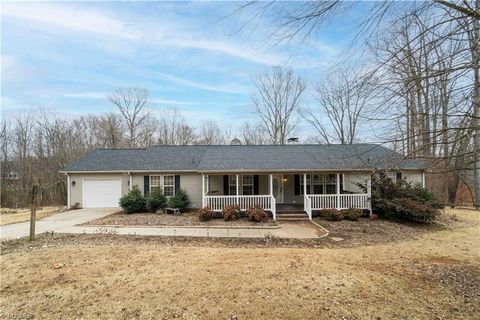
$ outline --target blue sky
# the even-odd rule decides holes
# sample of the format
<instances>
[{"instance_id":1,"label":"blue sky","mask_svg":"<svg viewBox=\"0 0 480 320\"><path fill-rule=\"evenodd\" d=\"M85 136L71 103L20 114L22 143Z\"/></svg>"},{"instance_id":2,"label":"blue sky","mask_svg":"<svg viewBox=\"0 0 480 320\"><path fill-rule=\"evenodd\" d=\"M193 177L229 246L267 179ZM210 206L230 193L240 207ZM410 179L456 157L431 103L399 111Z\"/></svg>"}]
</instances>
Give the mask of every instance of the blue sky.
<instances>
[{"instance_id":1,"label":"blue sky","mask_svg":"<svg viewBox=\"0 0 480 320\"><path fill-rule=\"evenodd\" d=\"M291 44L272 46L271 26L264 16L240 30L248 17L248 12L229 18L225 17L237 8L238 4L229 2L41 2L2 2L1 27L1 97L2 117L7 119L28 109L41 107L69 117L91 113L98 113L116 110L108 100L108 95L117 87L132 86L147 88L150 93L150 109L155 113L164 109L177 108L190 124L197 125L203 120L212 119L223 125L236 129L243 120L255 121L255 115L250 96L254 93L252 77L263 73L276 64L290 66L310 83L304 104L314 104L313 91L314 83L320 80L336 57L347 45L354 27L349 21L355 18L355 12L330 25L300 47Z\"/></svg>"}]
</instances>

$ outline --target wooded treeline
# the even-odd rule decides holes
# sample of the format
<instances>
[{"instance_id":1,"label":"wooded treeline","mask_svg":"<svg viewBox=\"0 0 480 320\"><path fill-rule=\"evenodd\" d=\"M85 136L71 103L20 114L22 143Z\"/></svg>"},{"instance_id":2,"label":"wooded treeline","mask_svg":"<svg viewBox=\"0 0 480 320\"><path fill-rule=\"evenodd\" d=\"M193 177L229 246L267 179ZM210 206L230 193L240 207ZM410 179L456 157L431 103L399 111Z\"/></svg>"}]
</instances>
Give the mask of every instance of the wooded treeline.
<instances>
[{"instance_id":1,"label":"wooded treeline","mask_svg":"<svg viewBox=\"0 0 480 320\"><path fill-rule=\"evenodd\" d=\"M479 205L480 156L480 0L459 2L377 3L365 17L360 30L366 34L360 46L365 50L362 66L353 68L345 61L316 83L308 83L288 67L275 67L254 79L255 93L252 97L252 104L257 113L257 121L243 124L238 132L223 128L213 121L206 121L197 127L191 126L176 109L164 109L159 117L153 116L148 107L148 90L139 88L121 88L112 93L110 100L118 112L84 116L72 121L42 112L20 115L9 123L3 122L1 130L2 174L2 205L21 206L28 202L28 187L35 183L47 186L43 200L48 203L66 202L65 178L58 170L95 148L125 148L146 147L153 144L225 144L232 143L255 144L284 144L301 124L310 126L312 134L308 137L302 137L302 142L351 144L357 142L369 142L380 143L392 148L409 158L419 158L431 163L438 191L446 195L445 201L453 205L460 185L467 186L472 196L476 192ZM344 3L340 1L314 1L275 11L273 23L278 23L281 39L310 35L327 18L332 19ZM304 104L307 86L315 87L316 105ZM252 3L264 14L272 4ZM10 172L18 172L18 180L6 178ZM285 16L278 16L278 12L285 12Z\"/></svg>"}]
</instances>

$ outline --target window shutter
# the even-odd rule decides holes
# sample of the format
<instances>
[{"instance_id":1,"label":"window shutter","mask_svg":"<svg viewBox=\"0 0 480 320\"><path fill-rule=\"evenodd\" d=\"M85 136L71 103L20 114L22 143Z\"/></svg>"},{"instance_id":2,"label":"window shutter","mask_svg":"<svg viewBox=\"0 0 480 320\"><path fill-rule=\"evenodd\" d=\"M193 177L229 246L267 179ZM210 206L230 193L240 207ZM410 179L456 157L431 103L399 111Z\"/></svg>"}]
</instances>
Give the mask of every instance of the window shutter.
<instances>
[{"instance_id":1,"label":"window shutter","mask_svg":"<svg viewBox=\"0 0 480 320\"><path fill-rule=\"evenodd\" d=\"M175 175L175 195L178 191L179 189L180 191L180 175Z\"/></svg>"},{"instance_id":2,"label":"window shutter","mask_svg":"<svg viewBox=\"0 0 480 320\"><path fill-rule=\"evenodd\" d=\"M223 194L225 195L229 195L229 177L228 175L224 175L223 178Z\"/></svg>"},{"instance_id":3,"label":"window shutter","mask_svg":"<svg viewBox=\"0 0 480 320\"><path fill-rule=\"evenodd\" d=\"M144 176L144 195L148 195L149 193L149 176Z\"/></svg>"},{"instance_id":4,"label":"window shutter","mask_svg":"<svg viewBox=\"0 0 480 320\"><path fill-rule=\"evenodd\" d=\"M299 174L295 174L294 177L294 194L296 195L300 195L300 176Z\"/></svg>"},{"instance_id":5,"label":"window shutter","mask_svg":"<svg viewBox=\"0 0 480 320\"><path fill-rule=\"evenodd\" d=\"M259 195L259 175L254 175L253 178L254 189L253 192L254 195Z\"/></svg>"}]
</instances>

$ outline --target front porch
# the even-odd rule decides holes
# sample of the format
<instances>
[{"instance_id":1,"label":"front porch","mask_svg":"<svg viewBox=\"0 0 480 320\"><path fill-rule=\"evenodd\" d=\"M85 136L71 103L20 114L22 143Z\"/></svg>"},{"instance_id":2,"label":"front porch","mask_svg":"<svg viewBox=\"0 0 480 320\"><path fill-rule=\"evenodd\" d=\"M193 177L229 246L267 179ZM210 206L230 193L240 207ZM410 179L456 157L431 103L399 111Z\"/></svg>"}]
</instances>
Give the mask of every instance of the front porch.
<instances>
[{"instance_id":1,"label":"front porch","mask_svg":"<svg viewBox=\"0 0 480 320\"><path fill-rule=\"evenodd\" d=\"M273 219L277 220L277 211L305 212L311 221L313 211L330 208L341 209L355 208L364 209L370 209L371 182L369 173L347 172L313 172L309 173L275 173L261 174L253 173L219 174L202 174L202 207L208 207L217 212L221 212L225 206L238 205L242 211L258 204L266 210L271 212ZM357 186L359 182L367 186L366 193Z\"/></svg>"}]
</instances>

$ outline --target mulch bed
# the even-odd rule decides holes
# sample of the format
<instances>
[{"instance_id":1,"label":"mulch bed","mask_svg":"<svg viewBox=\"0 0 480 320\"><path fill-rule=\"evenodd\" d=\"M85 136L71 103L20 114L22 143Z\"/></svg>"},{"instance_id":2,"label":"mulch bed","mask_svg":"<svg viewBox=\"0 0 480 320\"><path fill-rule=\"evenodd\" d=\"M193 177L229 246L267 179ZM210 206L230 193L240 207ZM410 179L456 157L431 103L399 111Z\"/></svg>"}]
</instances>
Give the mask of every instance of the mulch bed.
<instances>
[{"instance_id":1,"label":"mulch bed","mask_svg":"<svg viewBox=\"0 0 480 320\"><path fill-rule=\"evenodd\" d=\"M39 234L34 242L29 242L27 238L6 241L2 241L0 254L5 255L10 253L34 250L57 246L82 244L95 245L149 244L162 246L207 247L266 248L264 247L279 248L345 248L388 243L414 239L426 233L444 230L450 230L470 226L473 222L443 214L437 222L429 224L407 223L400 223L380 219L376 220L371 220L363 218L358 221L345 221L331 222L323 220L316 220L330 231L330 235L324 238L316 239L282 239L273 237L257 238L209 238L121 235L106 232L98 234ZM342 241L333 241L332 237L342 238Z\"/></svg>"},{"instance_id":2,"label":"mulch bed","mask_svg":"<svg viewBox=\"0 0 480 320\"><path fill-rule=\"evenodd\" d=\"M137 213L131 214L115 213L102 218L90 221L82 225L102 225L135 226L243 226L248 227L257 226L277 226L277 224L272 220L262 223L251 222L245 219L241 219L233 221L225 221L221 218L215 218L209 221L200 221L195 212L186 212L182 214L175 216L172 214Z\"/></svg>"}]
</instances>

